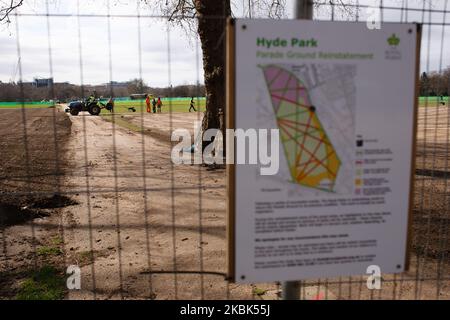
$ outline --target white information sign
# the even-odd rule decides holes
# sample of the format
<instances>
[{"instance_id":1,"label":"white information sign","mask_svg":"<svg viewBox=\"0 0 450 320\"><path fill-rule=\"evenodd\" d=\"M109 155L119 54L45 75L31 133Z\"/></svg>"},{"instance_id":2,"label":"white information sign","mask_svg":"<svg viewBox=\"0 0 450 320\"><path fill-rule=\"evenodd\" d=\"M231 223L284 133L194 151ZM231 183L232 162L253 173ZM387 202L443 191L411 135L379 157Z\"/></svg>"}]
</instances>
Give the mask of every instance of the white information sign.
<instances>
[{"instance_id":1,"label":"white information sign","mask_svg":"<svg viewBox=\"0 0 450 320\"><path fill-rule=\"evenodd\" d=\"M410 204L416 121L416 92L420 28L414 24L383 24L380 30L369 30L365 23L325 22L294 20L238 20L229 23L229 92L234 92L228 104L228 114L235 129L278 129L279 149L272 151L278 154L278 164L237 164L232 167L229 190L232 194L229 202L230 226L230 273L236 282L281 281L362 274L372 265L378 265L383 273L403 272L407 266ZM272 166L271 174L261 175L261 167ZM244 156L237 147L235 159Z\"/></svg>"}]
</instances>

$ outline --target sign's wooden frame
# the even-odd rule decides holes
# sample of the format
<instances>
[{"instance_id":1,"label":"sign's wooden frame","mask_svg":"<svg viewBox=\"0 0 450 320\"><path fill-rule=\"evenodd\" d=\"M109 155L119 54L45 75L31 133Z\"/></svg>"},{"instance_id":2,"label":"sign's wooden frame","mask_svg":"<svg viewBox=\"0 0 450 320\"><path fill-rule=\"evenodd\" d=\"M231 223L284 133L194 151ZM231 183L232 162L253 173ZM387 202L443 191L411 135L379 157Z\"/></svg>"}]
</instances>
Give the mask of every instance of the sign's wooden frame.
<instances>
[{"instance_id":1,"label":"sign's wooden frame","mask_svg":"<svg viewBox=\"0 0 450 320\"><path fill-rule=\"evenodd\" d=\"M226 101L226 129L235 129L235 22L231 17L227 22L226 35ZM227 179L227 241L228 245L227 252L227 275L230 282L235 282L235 165L227 163L226 167Z\"/></svg>"},{"instance_id":2,"label":"sign's wooden frame","mask_svg":"<svg viewBox=\"0 0 450 320\"><path fill-rule=\"evenodd\" d=\"M410 265L410 260L412 245L412 226L413 218L414 196L414 182L416 167L416 153L417 139L418 117L419 102L420 90L420 64L421 48L422 28L422 24L417 24L416 55L416 59L415 72L416 76L415 83L415 93L413 123L413 135L412 144L411 165L410 188L409 200L408 215L408 224L406 248L406 252L404 266L404 270L408 272Z\"/></svg>"}]
</instances>

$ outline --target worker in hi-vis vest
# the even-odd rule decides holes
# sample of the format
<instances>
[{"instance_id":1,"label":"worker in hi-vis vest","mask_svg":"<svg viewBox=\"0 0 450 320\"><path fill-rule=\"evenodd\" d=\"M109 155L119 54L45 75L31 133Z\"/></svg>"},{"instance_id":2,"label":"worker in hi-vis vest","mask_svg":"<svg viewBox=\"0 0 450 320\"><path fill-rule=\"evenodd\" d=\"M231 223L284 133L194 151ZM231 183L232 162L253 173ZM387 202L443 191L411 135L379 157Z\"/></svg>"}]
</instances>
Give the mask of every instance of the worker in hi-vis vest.
<instances>
[{"instance_id":1,"label":"worker in hi-vis vest","mask_svg":"<svg viewBox=\"0 0 450 320\"><path fill-rule=\"evenodd\" d=\"M147 113L151 113L151 109L150 98L148 94L147 93L145 102L146 104L146 109Z\"/></svg>"}]
</instances>

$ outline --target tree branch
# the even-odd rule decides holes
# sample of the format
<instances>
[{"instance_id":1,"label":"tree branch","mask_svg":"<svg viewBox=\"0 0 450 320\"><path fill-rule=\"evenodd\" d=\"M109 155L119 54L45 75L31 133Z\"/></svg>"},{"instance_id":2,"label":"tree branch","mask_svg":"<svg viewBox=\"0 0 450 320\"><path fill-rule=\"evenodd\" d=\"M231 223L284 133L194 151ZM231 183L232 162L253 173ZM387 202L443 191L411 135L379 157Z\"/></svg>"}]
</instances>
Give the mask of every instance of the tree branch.
<instances>
[{"instance_id":1,"label":"tree branch","mask_svg":"<svg viewBox=\"0 0 450 320\"><path fill-rule=\"evenodd\" d=\"M4 22L9 23L11 22L9 18L9 16L12 12L23 4L23 0L15 1L16 0L12 0L8 1L1 1L0 6L0 22Z\"/></svg>"}]
</instances>

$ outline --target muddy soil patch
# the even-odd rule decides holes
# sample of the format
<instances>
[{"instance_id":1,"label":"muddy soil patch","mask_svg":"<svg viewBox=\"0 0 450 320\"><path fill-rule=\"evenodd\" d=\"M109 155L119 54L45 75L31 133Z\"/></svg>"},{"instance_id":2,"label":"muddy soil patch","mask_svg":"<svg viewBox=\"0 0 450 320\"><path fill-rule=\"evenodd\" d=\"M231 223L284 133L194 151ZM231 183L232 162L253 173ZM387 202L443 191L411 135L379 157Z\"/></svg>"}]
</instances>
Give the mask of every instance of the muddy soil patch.
<instances>
[{"instance_id":1,"label":"muddy soil patch","mask_svg":"<svg viewBox=\"0 0 450 320\"><path fill-rule=\"evenodd\" d=\"M18 205L10 203L0 203L0 228L5 228L10 226L23 224L31 220L38 218L48 217L50 213L49 209L53 209L62 208L78 204L79 203L66 196L56 194L50 197L38 197L34 200L28 200L29 205Z\"/></svg>"},{"instance_id":2,"label":"muddy soil patch","mask_svg":"<svg viewBox=\"0 0 450 320\"><path fill-rule=\"evenodd\" d=\"M13 225L22 224L30 220L47 216L49 215L37 210L31 210L25 207L21 207L13 205L7 204L0 204L0 228L8 227Z\"/></svg>"},{"instance_id":3,"label":"muddy soil patch","mask_svg":"<svg viewBox=\"0 0 450 320\"><path fill-rule=\"evenodd\" d=\"M61 208L78 204L78 202L66 196L58 195L60 194L55 194L54 196L48 197L40 198L33 203L32 208L41 209L48 209Z\"/></svg>"}]
</instances>

